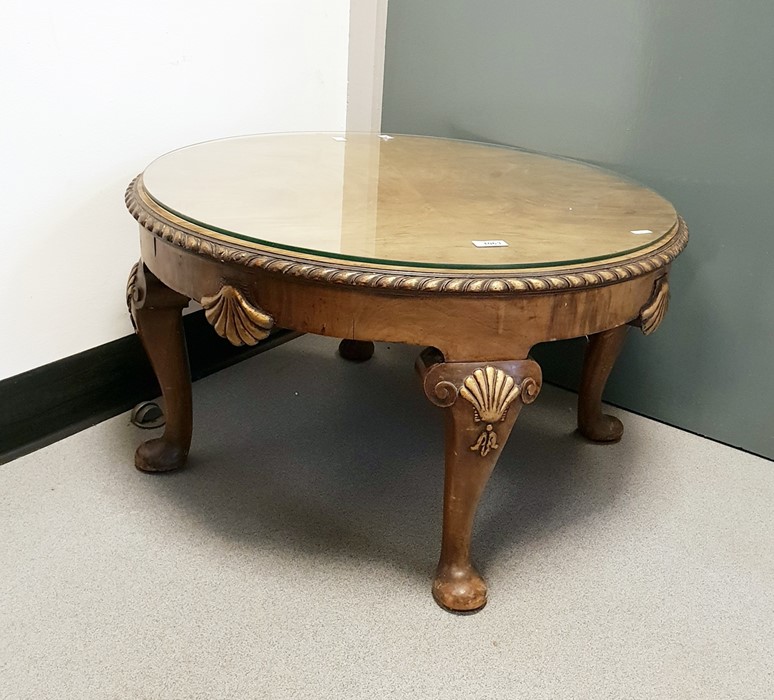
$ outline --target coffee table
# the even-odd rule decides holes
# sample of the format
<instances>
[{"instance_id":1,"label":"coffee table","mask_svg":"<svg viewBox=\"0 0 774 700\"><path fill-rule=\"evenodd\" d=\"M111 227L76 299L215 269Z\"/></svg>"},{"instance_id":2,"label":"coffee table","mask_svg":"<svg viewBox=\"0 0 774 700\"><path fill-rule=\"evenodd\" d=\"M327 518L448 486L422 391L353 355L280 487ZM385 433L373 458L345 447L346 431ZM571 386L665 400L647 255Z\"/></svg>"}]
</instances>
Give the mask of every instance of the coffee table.
<instances>
[{"instance_id":1,"label":"coffee table","mask_svg":"<svg viewBox=\"0 0 774 700\"><path fill-rule=\"evenodd\" d=\"M463 613L478 610L486 603L486 584L470 560L471 532L479 499L522 407L535 401L541 389L541 368L528 354L536 343L588 335L578 406L578 430L591 441L617 441L624 431L620 421L601 412L601 394L630 325L649 335L658 327L668 307L670 264L687 244L687 227L669 202L637 183L590 165L515 149L463 141L405 135L306 133L249 136L202 143L161 156L129 185L126 206L140 224L141 259L130 274L127 296L133 320L160 383L166 405L164 436L140 444L135 457L136 468L154 473L184 466L192 434L191 385L180 313L191 299L200 303L215 331L235 345L254 344L267 336L273 326L341 338L340 355L358 361L371 357L374 340L426 345L416 363L426 397L444 411L446 427L442 551L431 592L442 608Z\"/></svg>"}]
</instances>

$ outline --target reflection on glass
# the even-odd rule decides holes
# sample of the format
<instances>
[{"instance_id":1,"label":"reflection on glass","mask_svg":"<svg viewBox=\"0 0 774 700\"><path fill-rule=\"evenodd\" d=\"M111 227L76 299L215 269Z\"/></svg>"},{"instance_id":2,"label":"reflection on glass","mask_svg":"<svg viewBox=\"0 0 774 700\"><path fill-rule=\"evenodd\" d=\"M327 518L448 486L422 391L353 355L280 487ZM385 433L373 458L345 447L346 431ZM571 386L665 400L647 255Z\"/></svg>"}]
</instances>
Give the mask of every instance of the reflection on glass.
<instances>
[{"instance_id":1,"label":"reflection on glass","mask_svg":"<svg viewBox=\"0 0 774 700\"><path fill-rule=\"evenodd\" d=\"M553 266L617 257L651 245L675 226L676 212L668 202L650 190L617 175L578 162L506 148L468 142L413 136L384 137L376 134L276 134L213 141L175 151L156 160L144 172L144 183L150 195L163 207L214 232L255 244L337 258L419 267L506 268Z\"/></svg>"}]
</instances>

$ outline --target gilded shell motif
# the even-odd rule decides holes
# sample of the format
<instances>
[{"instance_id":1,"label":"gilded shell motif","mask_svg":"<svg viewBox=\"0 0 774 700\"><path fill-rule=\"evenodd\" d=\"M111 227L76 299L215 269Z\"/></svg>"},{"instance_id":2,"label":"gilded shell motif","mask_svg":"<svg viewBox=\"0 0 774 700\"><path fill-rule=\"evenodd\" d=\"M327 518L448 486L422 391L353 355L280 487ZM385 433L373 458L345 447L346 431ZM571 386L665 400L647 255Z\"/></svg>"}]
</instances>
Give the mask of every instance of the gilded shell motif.
<instances>
[{"instance_id":1,"label":"gilded shell motif","mask_svg":"<svg viewBox=\"0 0 774 700\"><path fill-rule=\"evenodd\" d=\"M650 300L641 310L639 322L643 334L648 335L655 331L661 323L668 309L670 292L667 277L660 277L656 283L653 294Z\"/></svg>"},{"instance_id":2,"label":"gilded shell motif","mask_svg":"<svg viewBox=\"0 0 774 700\"><path fill-rule=\"evenodd\" d=\"M494 423L503 420L511 403L519 396L520 388L512 377L508 376L504 371L488 365L483 369L478 369L465 378L459 394L475 407L475 421Z\"/></svg>"},{"instance_id":3,"label":"gilded shell motif","mask_svg":"<svg viewBox=\"0 0 774 700\"><path fill-rule=\"evenodd\" d=\"M215 329L218 335L227 339L234 345L254 345L268 336L273 324L273 320L271 316L247 301L240 291L230 285L226 285L215 295L201 298L201 304L205 310L205 316Z\"/></svg>"}]
</instances>

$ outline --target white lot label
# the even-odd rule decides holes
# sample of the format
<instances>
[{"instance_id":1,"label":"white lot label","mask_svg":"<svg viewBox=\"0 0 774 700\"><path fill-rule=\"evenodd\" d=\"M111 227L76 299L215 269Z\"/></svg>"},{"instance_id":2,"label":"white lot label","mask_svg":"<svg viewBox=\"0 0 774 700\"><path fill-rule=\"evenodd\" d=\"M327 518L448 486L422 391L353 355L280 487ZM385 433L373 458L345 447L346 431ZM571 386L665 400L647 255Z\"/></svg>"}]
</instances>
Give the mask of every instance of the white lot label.
<instances>
[{"instance_id":1,"label":"white lot label","mask_svg":"<svg viewBox=\"0 0 774 700\"><path fill-rule=\"evenodd\" d=\"M473 240L472 243L475 247L481 248L492 247L507 247L508 243L503 240Z\"/></svg>"}]
</instances>

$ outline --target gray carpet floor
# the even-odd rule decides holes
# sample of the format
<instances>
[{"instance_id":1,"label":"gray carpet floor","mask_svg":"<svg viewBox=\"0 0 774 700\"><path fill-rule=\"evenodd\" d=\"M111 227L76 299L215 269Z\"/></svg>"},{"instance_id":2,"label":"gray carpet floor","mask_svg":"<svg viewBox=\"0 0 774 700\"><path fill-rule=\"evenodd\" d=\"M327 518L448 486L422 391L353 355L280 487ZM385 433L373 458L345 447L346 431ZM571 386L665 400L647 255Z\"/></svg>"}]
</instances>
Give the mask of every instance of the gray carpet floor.
<instances>
[{"instance_id":1,"label":"gray carpet floor","mask_svg":"<svg viewBox=\"0 0 774 700\"><path fill-rule=\"evenodd\" d=\"M442 488L442 414L423 397L412 368L416 347L379 345L374 360L357 366L338 359L334 340L306 336L195 384L195 433L189 469L168 475L145 475L132 468L133 448L150 433L138 430L124 414L0 468L0 698L530 698L774 698L774 464L614 408L627 426L622 443L605 446L587 444L575 435L574 395L549 387L522 413L478 511L474 556L489 583L489 605L476 616L453 616L436 607L429 593L438 552Z\"/></svg>"}]
</instances>

